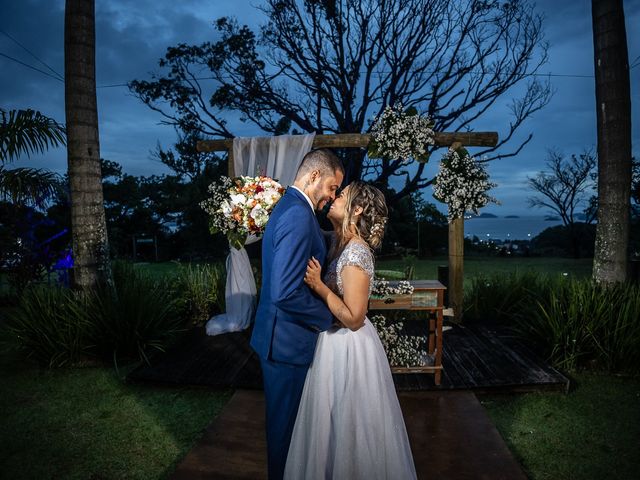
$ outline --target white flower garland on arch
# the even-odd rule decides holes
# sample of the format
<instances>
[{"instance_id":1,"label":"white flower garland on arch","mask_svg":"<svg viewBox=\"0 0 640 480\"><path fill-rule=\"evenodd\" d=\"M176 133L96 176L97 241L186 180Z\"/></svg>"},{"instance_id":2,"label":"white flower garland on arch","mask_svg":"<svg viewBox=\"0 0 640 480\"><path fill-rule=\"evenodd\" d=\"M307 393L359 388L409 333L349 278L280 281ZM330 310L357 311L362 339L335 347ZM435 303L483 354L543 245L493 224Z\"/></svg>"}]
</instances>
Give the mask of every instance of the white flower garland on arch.
<instances>
[{"instance_id":1,"label":"white flower garland on arch","mask_svg":"<svg viewBox=\"0 0 640 480\"><path fill-rule=\"evenodd\" d=\"M470 211L478 215L479 209L490 203L500 204L494 197L489 196L487 192L498 185L489 181L489 175L483 166L463 148L456 150L450 150L443 156L438 174L435 179L433 196L438 200L448 205L448 218L450 223L455 219L464 217L465 212Z\"/></svg>"},{"instance_id":2,"label":"white flower garland on arch","mask_svg":"<svg viewBox=\"0 0 640 480\"><path fill-rule=\"evenodd\" d=\"M435 143L433 127L433 121L427 115L421 116L413 106L404 111L400 104L393 107L387 106L379 116L374 120L371 130L372 139L369 144L368 151L369 158L382 158L390 160L399 160L406 162L412 159L425 163L429 157L428 146Z\"/></svg>"}]
</instances>

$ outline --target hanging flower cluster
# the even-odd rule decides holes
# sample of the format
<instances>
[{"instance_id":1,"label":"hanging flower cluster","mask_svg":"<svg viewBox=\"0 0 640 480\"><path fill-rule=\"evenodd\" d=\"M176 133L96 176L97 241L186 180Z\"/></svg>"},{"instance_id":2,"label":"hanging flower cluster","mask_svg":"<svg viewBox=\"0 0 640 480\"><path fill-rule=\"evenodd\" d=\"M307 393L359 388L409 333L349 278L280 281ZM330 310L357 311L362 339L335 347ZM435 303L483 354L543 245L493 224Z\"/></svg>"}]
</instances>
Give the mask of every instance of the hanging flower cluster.
<instances>
[{"instance_id":1,"label":"hanging flower cluster","mask_svg":"<svg viewBox=\"0 0 640 480\"><path fill-rule=\"evenodd\" d=\"M410 159L425 162L429 159L428 145L434 145L433 121L427 116L418 115L417 110L412 107L403 112L402 105L393 107L387 106L381 114L375 120L371 130L372 138L368 150L369 158L382 158L390 160L399 160L406 161Z\"/></svg>"},{"instance_id":2,"label":"hanging flower cluster","mask_svg":"<svg viewBox=\"0 0 640 480\"><path fill-rule=\"evenodd\" d=\"M215 182L208 186L208 190L211 196L199 204L210 216L210 229L212 233L221 232L226 234L232 246L239 249L243 246L247 236L251 234L258 236L262 234L273 208L284 192L284 188L276 181L268 177L260 176L256 177L242 176L231 179L223 175L219 182Z\"/></svg>"},{"instance_id":3,"label":"hanging flower cluster","mask_svg":"<svg viewBox=\"0 0 640 480\"><path fill-rule=\"evenodd\" d=\"M498 204L497 200L486 193L497 184L489 182L489 175L481 164L468 154L466 150L462 148L458 150L450 150L443 156L438 174L435 179L433 196L438 200L448 204L448 216L449 222L457 218L462 218L467 210L478 215L478 210L491 202Z\"/></svg>"},{"instance_id":4,"label":"hanging flower cluster","mask_svg":"<svg viewBox=\"0 0 640 480\"><path fill-rule=\"evenodd\" d=\"M407 367L414 366L423 366L427 365L428 355L426 349L426 337L422 336L412 336L401 334L403 327L403 322L388 322L383 315L374 315L370 319L376 330L387 355L390 365Z\"/></svg>"},{"instance_id":5,"label":"hanging flower cluster","mask_svg":"<svg viewBox=\"0 0 640 480\"><path fill-rule=\"evenodd\" d=\"M397 287L391 287L388 281L382 278L374 278L373 282L372 291L372 296L383 297L387 297L393 295L405 294L409 295L413 293L414 287L407 281L399 281Z\"/></svg>"}]
</instances>

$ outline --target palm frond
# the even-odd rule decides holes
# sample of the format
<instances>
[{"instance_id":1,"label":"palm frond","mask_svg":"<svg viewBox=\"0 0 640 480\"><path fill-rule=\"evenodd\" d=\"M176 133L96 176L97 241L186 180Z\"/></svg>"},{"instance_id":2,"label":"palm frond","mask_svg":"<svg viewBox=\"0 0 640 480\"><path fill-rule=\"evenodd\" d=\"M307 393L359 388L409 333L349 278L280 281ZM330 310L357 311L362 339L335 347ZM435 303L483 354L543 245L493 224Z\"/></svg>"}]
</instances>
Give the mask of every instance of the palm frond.
<instances>
[{"instance_id":1,"label":"palm frond","mask_svg":"<svg viewBox=\"0 0 640 480\"><path fill-rule=\"evenodd\" d=\"M33 153L41 153L52 147L66 144L66 136L65 127L54 120L36 111L30 109L24 110L5 110L0 108L0 163L8 163L14 161L23 154L29 156Z\"/></svg>"},{"instance_id":2,"label":"palm frond","mask_svg":"<svg viewBox=\"0 0 640 480\"><path fill-rule=\"evenodd\" d=\"M60 191L61 183L59 175L43 169L26 168L6 169L0 165L0 198L14 202L42 206L52 197Z\"/></svg>"}]
</instances>

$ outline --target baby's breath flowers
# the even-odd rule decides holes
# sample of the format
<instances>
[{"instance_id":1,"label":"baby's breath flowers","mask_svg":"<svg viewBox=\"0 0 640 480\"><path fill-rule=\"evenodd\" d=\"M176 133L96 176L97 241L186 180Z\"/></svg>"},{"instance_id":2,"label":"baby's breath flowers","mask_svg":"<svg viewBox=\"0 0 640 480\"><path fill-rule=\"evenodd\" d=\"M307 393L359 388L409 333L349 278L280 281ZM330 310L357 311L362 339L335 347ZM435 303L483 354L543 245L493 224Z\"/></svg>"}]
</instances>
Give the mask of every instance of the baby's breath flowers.
<instances>
[{"instance_id":1,"label":"baby's breath flowers","mask_svg":"<svg viewBox=\"0 0 640 480\"><path fill-rule=\"evenodd\" d=\"M423 162L427 161L429 157L428 146L434 144L433 121L427 116L420 116L414 107L403 111L401 104L394 107L387 106L380 116L376 118L371 129L372 139L369 145L368 154L370 158L382 158L390 160L398 160L407 161L411 159Z\"/></svg>"},{"instance_id":2,"label":"baby's breath flowers","mask_svg":"<svg viewBox=\"0 0 640 480\"><path fill-rule=\"evenodd\" d=\"M391 295L405 294L409 295L413 293L414 289L413 285L411 285L407 280L399 281L397 287L391 287L388 281L383 278L374 278L373 282L372 293L373 296L382 297L387 297Z\"/></svg>"},{"instance_id":3,"label":"baby's breath flowers","mask_svg":"<svg viewBox=\"0 0 640 480\"><path fill-rule=\"evenodd\" d=\"M401 334L403 326L402 322L389 323L383 315L374 315L369 319L375 327L382 344L384 348L391 366L400 366L404 367L423 366L427 364L426 360L428 357L425 349L426 345L426 338L422 336L411 336Z\"/></svg>"},{"instance_id":4,"label":"baby's breath flowers","mask_svg":"<svg viewBox=\"0 0 640 480\"><path fill-rule=\"evenodd\" d=\"M284 189L278 182L268 177L260 176L256 177L242 176L231 179L223 175L219 181L211 184L208 189L211 196L199 204L210 216L210 229L212 233L221 232L226 234L232 246L239 249L243 246L248 235L262 235L272 209L282 196Z\"/></svg>"},{"instance_id":5,"label":"baby's breath flowers","mask_svg":"<svg viewBox=\"0 0 640 480\"><path fill-rule=\"evenodd\" d=\"M448 216L449 222L457 218L462 218L467 210L478 214L478 210L491 202L500 203L486 193L497 184L489 182L489 175L481 164L467 153L466 149L450 150L444 155L440 165L440 170L435 179L433 196L448 205Z\"/></svg>"}]
</instances>

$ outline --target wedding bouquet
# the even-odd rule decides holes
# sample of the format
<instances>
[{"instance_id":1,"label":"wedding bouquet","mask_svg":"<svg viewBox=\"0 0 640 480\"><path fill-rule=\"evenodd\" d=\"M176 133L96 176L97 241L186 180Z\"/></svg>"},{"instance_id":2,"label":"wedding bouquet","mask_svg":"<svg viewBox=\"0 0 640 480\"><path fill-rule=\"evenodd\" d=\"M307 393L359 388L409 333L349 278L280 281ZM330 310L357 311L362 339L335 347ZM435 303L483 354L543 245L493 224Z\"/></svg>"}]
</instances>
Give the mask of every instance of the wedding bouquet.
<instances>
[{"instance_id":1,"label":"wedding bouquet","mask_svg":"<svg viewBox=\"0 0 640 480\"><path fill-rule=\"evenodd\" d=\"M199 204L211 216L210 223L210 231L214 233L221 232L227 235L230 245L238 249L243 247L248 235L260 236L263 232L272 210L284 192L284 188L276 181L268 177L262 176L253 177L247 176L241 176L232 179L223 175L220 180L209 185L208 190L211 196Z\"/></svg>"}]
</instances>

